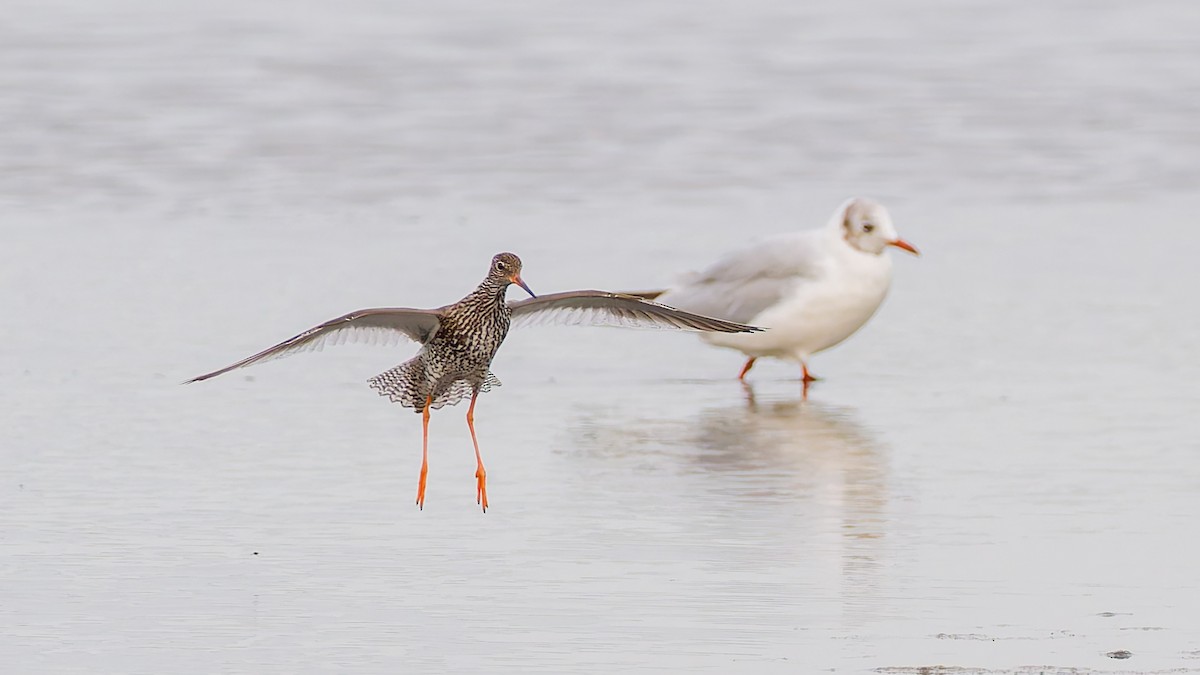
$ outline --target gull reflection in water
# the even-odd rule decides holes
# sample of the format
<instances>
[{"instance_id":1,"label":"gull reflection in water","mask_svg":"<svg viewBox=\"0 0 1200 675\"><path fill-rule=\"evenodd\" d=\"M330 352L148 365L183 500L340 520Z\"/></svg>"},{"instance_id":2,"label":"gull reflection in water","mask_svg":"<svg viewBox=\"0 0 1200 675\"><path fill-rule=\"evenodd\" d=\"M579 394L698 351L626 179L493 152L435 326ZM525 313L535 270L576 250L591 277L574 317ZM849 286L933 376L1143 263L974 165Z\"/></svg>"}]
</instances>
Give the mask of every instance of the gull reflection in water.
<instances>
[{"instance_id":1,"label":"gull reflection in water","mask_svg":"<svg viewBox=\"0 0 1200 675\"><path fill-rule=\"evenodd\" d=\"M747 384L747 402L705 409L696 415L668 417L637 415L592 407L577 419L572 435L580 452L615 468L707 474L713 475L697 487L720 501L743 500L758 502L775 498L788 501L837 498L863 514L879 513L886 500L886 466L879 441L857 421L857 413L853 408L833 406L812 401L758 401Z\"/></svg>"},{"instance_id":2,"label":"gull reflection in water","mask_svg":"<svg viewBox=\"0 0 1200 675\"><path fill-rule=\"evenodd\" d=\"M886 470L878 441L857 421L854 409L806 401L789 400L759 403L748 385L744 385L747 391L747 405L707 409L691 426L693 430L687 441L695 450L694 465L707 471L734 472L747 480L724 483L729 490L753 490L759 482L758 496L769 494L792 498L816 498L826 501L833 499L864 515L880 513L886 500Z\"/></svg>"},{"instance_id":3,"label":"gull reflection in water","mask_svg":"<svg viewBox=\"0 0 1200 675\"><path fill-rule=\"evenodd\" d=\"M760 401L747 387L747 401L706 409L695 415L671 418L644 417L637 419L594 411L578 420L574 438L589 460L619 473L653 473L657 491L691 514L687 525L695 536L744 542L809 565L820 562L831 578L817 584L842 588L843 609L848 618L876 613L881 559L885 556L889 501L888 470L883 444L859 422L855 409L807 401Z\"/></svg>"}]
</instances>

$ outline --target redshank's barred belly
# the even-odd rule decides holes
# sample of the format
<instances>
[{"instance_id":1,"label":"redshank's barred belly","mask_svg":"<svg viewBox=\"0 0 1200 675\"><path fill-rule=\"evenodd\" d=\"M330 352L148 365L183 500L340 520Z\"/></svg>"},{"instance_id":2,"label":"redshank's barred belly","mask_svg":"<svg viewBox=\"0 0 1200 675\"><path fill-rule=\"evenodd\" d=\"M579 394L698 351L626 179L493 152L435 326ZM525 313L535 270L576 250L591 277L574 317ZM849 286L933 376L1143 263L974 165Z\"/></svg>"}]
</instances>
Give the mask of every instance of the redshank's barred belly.
<instances>
[{"instance_id":1,"label":"redshank's barred belly","mask_svg":"<svg viewBox=\"0 0 1200 675\"><path fill-rule=\"evenodd\" d=\"M477 391L485 392L502 383L488 368L508 332L511 311L504 301L504 288L483 287L446 310L438 330L433 337L414 358L369 380L370 386L392 401L421 412L429 399L431 408L436 409L455 404Z\"/></svg>"}]
</instances>

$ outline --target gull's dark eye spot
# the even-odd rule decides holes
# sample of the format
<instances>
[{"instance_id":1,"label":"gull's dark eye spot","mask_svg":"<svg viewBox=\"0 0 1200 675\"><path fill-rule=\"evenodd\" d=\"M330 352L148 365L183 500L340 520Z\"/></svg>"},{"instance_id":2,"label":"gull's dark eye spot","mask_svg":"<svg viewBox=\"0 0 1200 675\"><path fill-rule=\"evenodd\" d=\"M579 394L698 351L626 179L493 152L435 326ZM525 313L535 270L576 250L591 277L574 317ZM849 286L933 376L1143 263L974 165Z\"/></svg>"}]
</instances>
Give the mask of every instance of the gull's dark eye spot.
<instances>
[{"instance_id":1,"label":"gull's dark eye spot","mask_svg":"<svg viewBox=\"0 0 1200 675\"><path fill-rule=\"evenodd\" d=\"M868 223L864 223L862 227L864 233L871 233L875 228L874 224Z\"/></svg>"}]
</instances>

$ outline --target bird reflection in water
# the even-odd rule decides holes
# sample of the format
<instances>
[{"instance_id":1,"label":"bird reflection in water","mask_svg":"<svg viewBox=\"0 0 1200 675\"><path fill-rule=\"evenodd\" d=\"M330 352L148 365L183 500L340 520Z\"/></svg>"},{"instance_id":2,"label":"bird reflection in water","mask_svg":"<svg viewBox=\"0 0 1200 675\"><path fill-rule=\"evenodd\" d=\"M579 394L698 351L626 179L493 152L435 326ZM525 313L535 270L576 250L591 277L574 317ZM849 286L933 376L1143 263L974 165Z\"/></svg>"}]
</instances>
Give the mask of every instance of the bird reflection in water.
<instances>
[{"instance_id":1,"label":"bird reflection in water","mask_svg":"<svg viewBox=\"0 0 1200 675\"><path fill-rule=\"evenodd\" d=\"M695 446L694 465L708 472L735 472L744 480L715 482L714 488L734 492L724 496L738 499L770 497L812 501L824 505L836 505L841 509L843 535L859 539L881 538L887 500L886 468L878 441L856 421L853 409L795 400L760 402L749 383L742 383L747 395L747 406L709 409L701 414L690 442Z\"/></svg>"},{"instance_id":2,"label":"bird reflection in water","mask_svg":"<svg viewBox=\"0 0 1200 675\"><path fill-rule=\"evenodd\" d=\"M706 409L695 416L663 419L588 414L583 420L577 436L589 458L619 472L653 472L661 489L708 505L700 510L681 504L693 517L693 526L706 538L737 541L811 564L822 558L831 563L835 578L819 586L841 586L845 618L870 616L877 610L881 560L885 556L889 501L887 458L879 439L858 422L855 409L797 400L761 400L745 382L747 402ZM681 479L686 485L671 485Z\"/></svg>"}]
</instances>

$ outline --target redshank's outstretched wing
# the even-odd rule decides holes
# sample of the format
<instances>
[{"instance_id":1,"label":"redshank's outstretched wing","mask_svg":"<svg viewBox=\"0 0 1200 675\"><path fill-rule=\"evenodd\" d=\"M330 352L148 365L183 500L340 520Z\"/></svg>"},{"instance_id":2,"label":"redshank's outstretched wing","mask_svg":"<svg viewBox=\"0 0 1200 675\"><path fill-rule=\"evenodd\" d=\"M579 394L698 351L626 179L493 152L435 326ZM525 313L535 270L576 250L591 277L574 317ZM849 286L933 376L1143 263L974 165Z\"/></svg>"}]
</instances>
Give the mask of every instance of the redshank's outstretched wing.
<instances>
[{"instance_id":1,"label":"redshank's outstretched wing","mask_svg":"<svg viewBox=\"0 0 1200 675\"><path fill-rule=\"evenodd\" d=\"M400 308L375 308L356 311L328 321L305 331L283 342L221 369L188 380L185 384L205 380L230 371L264 361L289 355L303 351L318 351L326 345L354 342L385 345L394 344L404 338L423 344L431 338L440 325L439 310L431 310Z\"/></svg>"},{"instance_id":2,"label":"redshank's outstretched wing","mask_svg":"<svg viewBox=\"0 0 1200 675\"><path fill-rule=\"evenodd\" d=\"M630 295L594 290L578 290L509 302L514 325L545 323L674 329L698 331L733 333L757 332L764 329L687 312Z\"/></svg>"}]
</instances>

